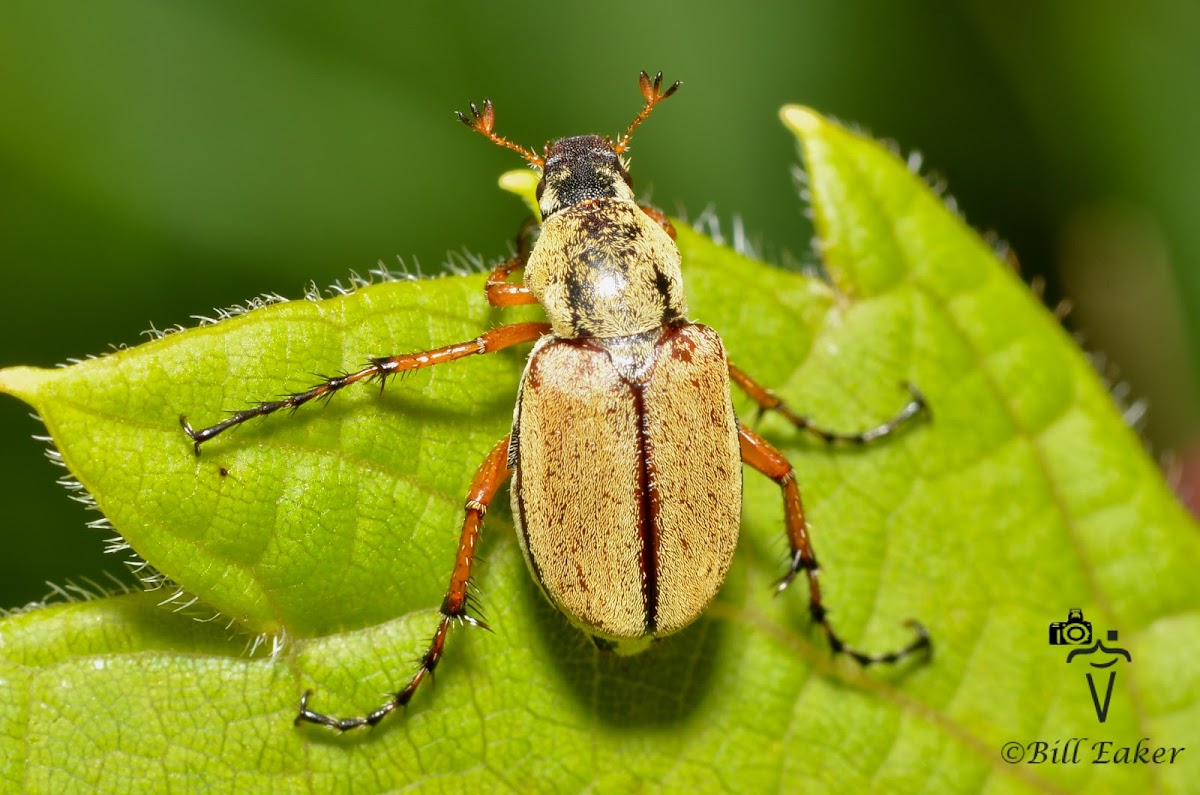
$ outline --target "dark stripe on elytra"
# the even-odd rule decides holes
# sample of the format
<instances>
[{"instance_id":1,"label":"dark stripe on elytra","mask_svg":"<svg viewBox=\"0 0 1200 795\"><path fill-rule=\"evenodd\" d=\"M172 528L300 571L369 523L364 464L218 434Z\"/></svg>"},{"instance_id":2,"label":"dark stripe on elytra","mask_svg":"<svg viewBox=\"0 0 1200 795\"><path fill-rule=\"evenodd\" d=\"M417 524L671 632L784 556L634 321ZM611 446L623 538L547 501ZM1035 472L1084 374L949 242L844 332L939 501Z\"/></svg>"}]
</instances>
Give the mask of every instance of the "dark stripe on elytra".
<instances>
[{"instance_id":1,"label":"dark stripe on elytra","mask_svg":"<svg viewBox=\"0 0 1200 795\"><path fill-rule=\"evenodd\" d=\"M659 541L658 532L659 497L654 476L653 452L650 448L647 423L648 419L644 401L644 386L634 385L632 389L637 427L638 484L637 491L639 505L638 528L642 548L640 560L646 633L653 634L657 631L659 594L658 575L659 571L658 552Z\"/></svg>"}]
</instances>

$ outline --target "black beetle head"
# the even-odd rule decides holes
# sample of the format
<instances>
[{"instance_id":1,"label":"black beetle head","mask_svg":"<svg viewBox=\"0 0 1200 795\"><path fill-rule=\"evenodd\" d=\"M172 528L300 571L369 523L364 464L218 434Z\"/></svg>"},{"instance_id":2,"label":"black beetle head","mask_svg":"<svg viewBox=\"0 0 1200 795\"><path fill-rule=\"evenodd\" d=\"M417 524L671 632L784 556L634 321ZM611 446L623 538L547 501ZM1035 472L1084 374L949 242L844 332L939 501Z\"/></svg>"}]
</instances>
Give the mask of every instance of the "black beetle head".
<instances>
[{"instance_id":1,"label":"black beetle head","mask_svg":"<svg viewBox=\"0 0 1200 795\"><path fill-rule=\"evenodd\" d=\"M611 140L599 135L585 135L559 139L549 146L545 154L541 180L538 185L537 197L544 220L563 209L593 200L611 198L630 200L634 198L631 180Z\"/></svg>"}]
</instances>

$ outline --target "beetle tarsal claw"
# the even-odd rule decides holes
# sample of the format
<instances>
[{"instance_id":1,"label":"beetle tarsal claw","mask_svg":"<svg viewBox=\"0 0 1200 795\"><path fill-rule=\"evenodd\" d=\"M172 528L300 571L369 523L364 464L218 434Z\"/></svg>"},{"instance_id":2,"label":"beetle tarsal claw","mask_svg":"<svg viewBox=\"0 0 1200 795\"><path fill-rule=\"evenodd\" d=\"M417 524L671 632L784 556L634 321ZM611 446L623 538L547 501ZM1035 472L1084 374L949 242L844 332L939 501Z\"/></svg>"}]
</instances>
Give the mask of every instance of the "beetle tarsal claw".
<instances>
[{"instance_id":1,"label":"beetle tarsal claw","mask_svg":"<svg viewBox=\"0 0 1200 795\"><path fill-rule=\"evenodd\" d=\"M908 381L904 381L901 386L908 391L911 397L911 401L906 410L907 416L914 416L920 413L923 413L930 417L932 416L928 403L923 393L912 383Z\"/></svg>"},{"instance_id":2,"label":"beetle tarsal claw","mask_svg":"<svg viewBox=\"0 0 1200 795\"><path fill-rule=\"evenodd\" d=\"M916 633L917 637L903 653L907 655L924 649L931 658L934 650L932 638L928 630L923 623L915 619L908 618L902 624Z\"/></svg>"},{"instance_id":3,"label":"beetle tarsal claw","mask_svg":"<svg viewBox=\"0 0 1200 795\"><path fill-rule=\"evenodd\" d=\"M320 722L318 714L311 711L308 706L308 702L314 691L311 689L307 689L302 696L300 703L299 712L294 720L294 725L298 726L302 723L307 722Z\"/></svg>"},{"instance_id":4,"label":"beetle tarsal claw","mask_svg":"<svg viewBox=\"0 0 1200 795\"><path fill-rule=\"evenodd\" d=\"M459 621L473 627L476 627L491 632L495 632L483 619L476 618L464 613L463 615L459 616Z\"/></svg>"},{"instance_id":5,"label":"beetle tarsal claw","mask_svg":"<svg viewBox=\"0 0 1200 795\"><path fill-rule=\"evenodd\" d=\"M204 440L199 433L193 427L188 420L187 415L179 414L179 421L184 432L193 441L194 454L198 457L201 452L201 445Z\"/></svg>"}]
</instances>

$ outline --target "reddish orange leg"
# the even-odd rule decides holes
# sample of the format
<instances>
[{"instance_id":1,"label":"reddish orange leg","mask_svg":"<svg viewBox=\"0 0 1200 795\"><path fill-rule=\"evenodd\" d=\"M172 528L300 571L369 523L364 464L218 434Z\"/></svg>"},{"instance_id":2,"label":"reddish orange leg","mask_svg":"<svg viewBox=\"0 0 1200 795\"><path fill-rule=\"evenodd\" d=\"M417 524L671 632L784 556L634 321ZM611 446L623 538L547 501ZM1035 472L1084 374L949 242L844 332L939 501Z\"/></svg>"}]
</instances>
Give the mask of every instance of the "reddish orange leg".
<instances>
[{"instance_id":1,"label":"reddish orange leg","mask_svg":"<svg viewBox=\"0 0 1200 795\"><path fill-rule=\"evenodd\" d=\"M761 437L746 428L740 427L741 460L780 485L783 493L786 526L791 553L789 570L779 582L777 592L785 590L802 571L808 580L810 596L809 606L812 617L821 627L834 654L845 653L864 666L879 663L895 663L922 649L932 651L932 644L928 632L919 622L912 620L905 622L916 632L916 638L903 648L883 653L866 653L845 644L830 622L823 604L819 578L819 567L812 547L794 471L786 457Z\"/></svg>"},{"instance_id":2,"label":"reddish orange leg","mask_svg":"<svg viewBox=\"0 0 1200 795\"><path fill-rule=\"evenodd\" d=\"M442 657L447 636L452 623L463 623L489 629L483 621L468 615L470 577L481 532L483 518L498 490L513 472L507 465L509 439L507 435L489 453L474 476L465 504L466 512L455 563L448 590L440 609L441 618L428 648L419 661L419 668L403 689L393 694L387 702L363 717L338 718L315 712L308 707L311 689L304 694L295 723L312 722L342 731L364 726L374 726L390 713L406 705L426 677L432 679L434 671Z\"/></svg>"},{"instance_id":3,"label":"reddish orange leg","mask_svg":"<svg viewBox=\"0 0 1200 795\"><path fill-rule=\"evenodd\" d=\"M672 240L676 239L676 232L673 225L665 213L655 207L647 205L639 205L643 212L662 227L667 233Z\"/></svg>"},{"instance_id":4,"label":"reddish orange leg","mask_svg":"<svg viewBox=\"0 0 1200 795\"><path fill-rule=\"evenodd\" d=\"M321 383L306 391L289 395L279 400L262 402L252 408L236 412L226 420L209 427L197 430L192 427L184 415L180 415L180 422L185 432L193 441L198 456L202 444L226 430L256 417L268 415L283 409L295 409L315 399L328 398L345 387L363 380L379 379L382 388L387 378L404 372L449 362L471 355L492 353L519 344L536 340L550 331L550 324L529 322L506 325L488 331L473 340L416 353L371 359L368 366L358 371L335 377L328 377Z\"/></svg>"},{"instance_id":5,"label":"reddish orange leg","mask_svg":"<svg viewBox=\"0 0 1200 795\"><path fill-rule=\"evenodd\" d=\"M508 306L536 304L537 300L523 283L509 283L508 279L512 273L524 267L528 259L529 253L537 226L533 219L529 218L523 224L517 236L518 255L497 266L490 275L486 283L486 294L489 302L494 306Z\"/></svg>"},{"instance_id":6,"label":"reddish orange leg","mask_svg":"<svg viewBox=\"0 0 1200 795\"><path fill-rule=\"evenodd\" d=\"M525 263L525 258L518 256L502 263L493 270L486 283L486 293L489 303L498 307L534 304L538 303L537 299L531 294L527 286L522 283L508 283L508 277L515 271L524 267Z\"/></svg>"},{"instance_id":7,"label":"reddish orange leg","mask_svg":"<svg viewBox=\"0 0 1200 795\"><path fill-rule=\"evenodd\" d=\"M923 396L910 382L903 385L910 394L910 400L896 415L877 426L860 431L848 433L831 431L814 425L809 418L796 414L770 390L755 381L731 363L729 369L731 379L760 407L760 414L766 411L776 411L798 428L812 434L828 444L837 443L863 445L891 434L911 419L927 409L927 405Z\"/></svg>"}]
</instances>

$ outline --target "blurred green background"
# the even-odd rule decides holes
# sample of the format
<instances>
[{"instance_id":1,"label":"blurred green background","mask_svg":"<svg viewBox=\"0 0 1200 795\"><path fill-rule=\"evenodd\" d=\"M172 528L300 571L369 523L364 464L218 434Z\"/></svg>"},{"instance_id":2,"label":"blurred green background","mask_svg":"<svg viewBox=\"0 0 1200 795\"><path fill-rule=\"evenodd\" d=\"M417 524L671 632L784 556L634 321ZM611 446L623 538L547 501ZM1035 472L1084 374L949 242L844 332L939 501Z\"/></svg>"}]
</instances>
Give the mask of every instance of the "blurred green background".
<instances>
[{"instance_id":1,"label":"blurred green background","mask_svg":"<svg viewBox=\"0 0 1200 795\"><path fill-rule=\"evenodd\" d=\"M1026 276L1044 275L1052 302L1069 295L1077 307L1069 323L1151 406L1144 428L1156 451L1189 451L1197 429L1195 376L1200 346L1200 194L1200 102L1200 5L1175 2L1113 3L823 3L819 2L598 4L452 3L410 11L398 3L80 2L6 0L0 8L0 363L47 365L139 341L150 324L164 328L268 290L298 298L310 279L321 285L398 257L434 271L452 249L501 256L524 215L520 204L496 190L495 177L521 161L464 129L451 113L487 96L496 102L499 132L529 146L566 133L619 133L638 109L637 70L659 70L687 85L640 130L633 149L635 184L665 210L695 215L711 204L726 222L736 213L770 259L811 262L810 233L787 170L797 157L775 114L783 102L802 102L924 155L925 171L945 180L970 223L1009 242ZM108 570L129 581L119 561L101 554L103 534L83 528L90 515L68 499L31 435L41 430L17 400L0 400L1 606L16 606L46 594L45 582Z\"/></svg>"}]
</instances>

